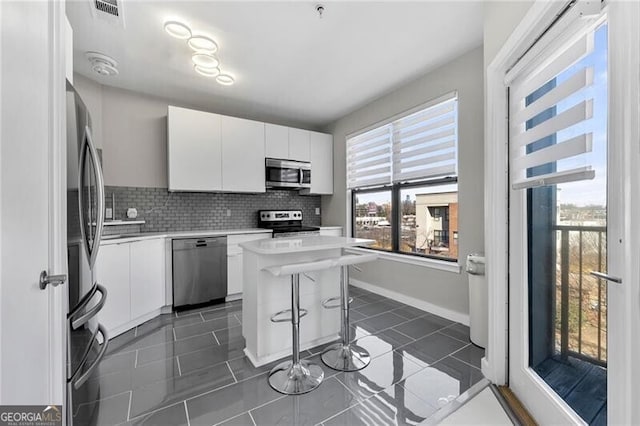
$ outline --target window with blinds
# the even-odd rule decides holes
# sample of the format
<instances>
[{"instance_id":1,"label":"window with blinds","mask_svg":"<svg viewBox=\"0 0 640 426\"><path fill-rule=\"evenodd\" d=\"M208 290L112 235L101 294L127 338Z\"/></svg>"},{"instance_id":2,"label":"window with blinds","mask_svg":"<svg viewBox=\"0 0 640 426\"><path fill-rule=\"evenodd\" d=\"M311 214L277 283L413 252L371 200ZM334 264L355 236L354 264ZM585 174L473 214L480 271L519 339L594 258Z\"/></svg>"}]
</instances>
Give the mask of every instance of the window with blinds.
<instances>
[{"instance_id":1,"label":"window with blinds","mask_svg":"<svg viewBox=\"0 0 640 426\"><path fill-rule=\"evenodd\" d=\"M421 110L399 118L347 140L347 187L351 189L385 185L457 175L457 93L452 93L436 100L432 104Z\"/></svg>"},{"instance_id":2,"label":"window with blinds","mask_svg":"<svg viewBox=\"0 0 640 426\"><path fill-rule=\"evenodd\" d=\"M421 107L388 121L358 135L347 139L347 186L351 193L352 236L375 240L370 248L402 254L436 258L440 260L455 261L458 256L458 188L457 184L458 110L458 95L454 92L436 99Z\"/></svg>"},{"instance_id":3,"label":"window with blinds","mask_svg":"<svg viewBox=\"0 0 640 426\"><path fill-rule=\"evenodd\" d=\"M593 89L594 75L593 66L580 63L581 59L593 52L595 34L591 31L572 42L567 43L559 49L549 49L552 55L536 58L515 77L510 85L510 129L511 185L515 190L595 178L595 173L586 154L592 152L593 127L589 121L593 117L594 103Z\"/></svg>"}]
</instances>

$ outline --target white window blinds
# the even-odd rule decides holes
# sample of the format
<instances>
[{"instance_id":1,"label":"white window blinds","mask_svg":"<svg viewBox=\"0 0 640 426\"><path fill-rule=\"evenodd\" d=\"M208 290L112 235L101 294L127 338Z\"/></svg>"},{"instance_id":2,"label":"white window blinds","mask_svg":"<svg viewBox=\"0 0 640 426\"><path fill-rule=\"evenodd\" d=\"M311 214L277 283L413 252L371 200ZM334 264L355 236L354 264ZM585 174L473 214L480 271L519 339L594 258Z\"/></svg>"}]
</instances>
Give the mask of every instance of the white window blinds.
<instances>
[{"instance_id":1,"label":"white window blinds","mask_svg":"<svg viewBox=\"0 0 640 426\"><path fill-rule=\"evenodd\" d=\"M429 179L439 177L457 175L457 94L452 93L434 101L432 105L347 140L347 185L350 189Z\"/></svg>"},{"instance_id":2,"label":"white window blinds","mask_svg":"<svg viewBox=\"0 0 640 426\"><path fill-rule=\"evenodd\" d=\"M455 96L397 121L393 122L393 182L398 182L447 176L453 176L457 174L457 99Z\"/></svg>"},{"instance_id":3,"label":"white window blinds","mask_svg":"<svg viewBox=\"0 0 640 426\"><path fill-rule=\"evenodd\" d=\"M593 94L591 90L594 80L593 67L581 64L581 60L593 51L594 43L592 31L558 49L553 49L553 57L544 57L536 59L514 79L510 87L510 155L511 185L514 190L594 178L595 174L585 154L592 151L593 130L588 122L593 116Z\"/></svg>"},{"instance_id":4,"label":"white window blinds","mask_svg":"<svg viewBox=\"0 0 640 426\"><path fill-rule=\"evenodd\" d=\"M392 171L391 148L391 124L389 124L372 130L352 138L347 141L347 187L351 189L361 187L389 184L391 180Z\"/></svg>"}]
</instances>

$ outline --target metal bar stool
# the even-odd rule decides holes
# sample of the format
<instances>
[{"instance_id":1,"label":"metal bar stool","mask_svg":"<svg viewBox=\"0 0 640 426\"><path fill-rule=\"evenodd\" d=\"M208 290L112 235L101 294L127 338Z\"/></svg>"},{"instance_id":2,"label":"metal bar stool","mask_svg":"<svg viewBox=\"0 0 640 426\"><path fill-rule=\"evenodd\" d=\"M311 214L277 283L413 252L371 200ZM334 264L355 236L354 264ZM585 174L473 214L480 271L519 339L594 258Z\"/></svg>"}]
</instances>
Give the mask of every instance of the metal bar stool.
<instances>
[{"instance_id":1,"label":"metal bar stool","mask_svg":"<svg viewBox=\"0 0 640 426\"><path fill-rule=\"evenodd\" d=\"M341 296L327 299L322 302L323 307L329 309L341 307L341 335L342 341L327 348L323 353L321 357L324 364L333 369L341 371L357 371L367 366L370 361L370 356L367 350L350 341L350 332L349 305L352 300L349 296L349 266L372 261L377 259L377 254L369 254L365 255L346 255L333 260L333 267L341 266ZM334 303L339 300L339 304Z\"/></svg>"},{"instance_id":2,"label":"metal bar stool","mask_svg":"<svg viewBox=\"0 0 640 426\"><path fill-rule=\"evenodd\" d=\"M278 277L291 274L291 309L278 312L270 317L272 322L285 322L290 320L292 325L292 359L278 364L273 368L269 374L268 380L271 387L278 392L289 395L295 395L307 393L319 386L325 376L321 366L305 360L300 360L299 321L302 316L306 315L307 311L299 307L299 275L303 273L327 269L333 266L332 259L325 260L268 267L263 269ZM283 318L283 314L292 313L290 318Z\"/></svg>"}]
</instances>

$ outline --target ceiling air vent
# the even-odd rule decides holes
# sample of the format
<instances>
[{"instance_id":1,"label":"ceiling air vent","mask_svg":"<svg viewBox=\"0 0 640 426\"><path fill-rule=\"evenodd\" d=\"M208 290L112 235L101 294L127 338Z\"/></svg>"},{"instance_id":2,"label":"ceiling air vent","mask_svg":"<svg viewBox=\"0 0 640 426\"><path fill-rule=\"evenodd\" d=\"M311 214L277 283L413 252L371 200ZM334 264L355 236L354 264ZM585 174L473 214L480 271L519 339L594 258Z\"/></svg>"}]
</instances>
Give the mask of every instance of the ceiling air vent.
<instances>
[{"instance_id":1,"label":"ceiling air vent","mask_svg":"<svg viewBox=\"0 0 640 426\"><path fill-rule=\"evenodd\" d=\"M118 7L117 0L94 0L96 9L99 11L107 13L114 16L119 16L119 11Z\"/></svg>"},{"instance_id":2,"label":"ceiling air vent","mask_svg":"<svg viewBox=\"0 0 640 426\"><path fill-rule=\"evenodd\" d=\"M92 13L95 18L98 18L119 26L124 27L123 6L123 0L90 0Z\"/></svg>"}]
</instances>

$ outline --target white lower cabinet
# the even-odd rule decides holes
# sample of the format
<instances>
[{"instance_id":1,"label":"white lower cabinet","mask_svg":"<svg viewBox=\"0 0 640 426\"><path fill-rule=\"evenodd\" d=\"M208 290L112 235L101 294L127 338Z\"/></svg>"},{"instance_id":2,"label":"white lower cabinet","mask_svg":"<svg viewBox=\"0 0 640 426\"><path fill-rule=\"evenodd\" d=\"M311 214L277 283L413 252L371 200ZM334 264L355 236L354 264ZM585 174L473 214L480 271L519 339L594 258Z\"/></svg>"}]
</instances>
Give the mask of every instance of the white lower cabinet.
<instances>
[{"instance_id":1,"label":"white lower cabinet","mask_svg":"<svg viewBox=\"0 0 640 426\"><path fill-rule=\"evenodd\" d=\"M227 238L227 278L228 296L239 295L243 294L243 250L238 244L248 241L263 239L270 239L272 235L269 231L269 233L234 235L229 235Z\"/></svg>"},{"instance_id":2,"label":"white lower cabinet","mask_svg":"<svg viewBox=\"0 0 640 426\"><path fill-rule=\"evenodd\" d=\"M114 337L146 321L157 314L164 304L165 300L165 238L154 239L101 245L96 264L96 280L107 288L107 300L99 315L99 322L105 326L110 336Z\"/></svg>"},{"instance_id":3,"label":"white lower cabinet","mask_svg":"<svg viewBox=\"0 0 640 426\"><path fill-rule=\"evenodd\" d=\"M96 275L96 281L104 286L107 290L107 299L105 304L98 314L99 321L107 330L112 338L113 332L130 321L130 243L122 243L118 244L102 245L99 250L99 254L96 261L95 271Z\"/></svg>"},{"instance_id":4,"label":"white lower cabinet","mask_svg":"<svg viewBox=\"0 0 640 426\"><path fill-rule=\"evenodd\" d=\"M130 244L130 249L131 319L133 320L151 312L158 310L164 305L165 299L165 239L153 239L134 242Z\"/></svg>"}]
</instances>

